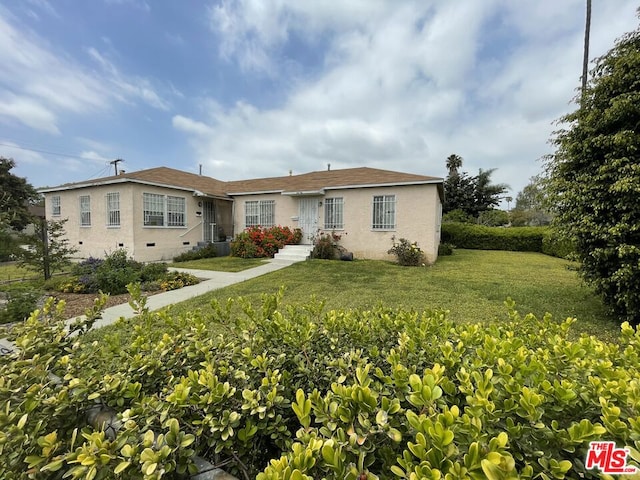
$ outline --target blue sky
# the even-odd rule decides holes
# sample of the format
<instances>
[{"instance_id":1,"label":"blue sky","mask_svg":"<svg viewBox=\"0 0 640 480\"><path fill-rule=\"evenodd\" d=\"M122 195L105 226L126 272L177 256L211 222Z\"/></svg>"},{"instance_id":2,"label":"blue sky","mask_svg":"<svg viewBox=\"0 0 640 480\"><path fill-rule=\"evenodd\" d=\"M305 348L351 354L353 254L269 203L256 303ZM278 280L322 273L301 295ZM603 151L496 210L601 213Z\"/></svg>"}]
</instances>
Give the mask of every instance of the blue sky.
<instances>
[{"instance_id":1,"label":"blue sky","mask_svg":"<svg viewBox=\"0 0 640 480\"><path fill-rule=\"evenodd\" d=\"M0 155L16 160L16 173L38 187L111 175L110 159L123 158L122 169L133 171L162 165L197 173L201 163L204 174L223 180L276 176L320 170L366 166L445 177L445 158L453 152L464 157L463 170L476 174L479 168L497 168L493 180L511 185L513 197L543 166L538 159L552 150L548 143L556 119L573 108L571 102L581 74L585 0L482 0L433 1L375 0L322 1L281 0L191 1L147 0L0 0ZM628 0L594 0L590 57L604 54L620 35L637 27L636 2Z\"/></svg>"}]
</instances>

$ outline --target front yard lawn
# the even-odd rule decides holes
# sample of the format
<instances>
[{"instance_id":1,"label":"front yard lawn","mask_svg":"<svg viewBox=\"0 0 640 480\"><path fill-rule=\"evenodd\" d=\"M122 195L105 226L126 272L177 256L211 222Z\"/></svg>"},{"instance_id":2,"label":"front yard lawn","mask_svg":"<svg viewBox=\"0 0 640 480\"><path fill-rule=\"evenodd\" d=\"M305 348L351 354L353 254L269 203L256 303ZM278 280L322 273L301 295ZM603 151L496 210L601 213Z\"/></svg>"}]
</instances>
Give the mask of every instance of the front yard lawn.
<instances>
[{"instance_id":1,"label":"front yard lawn","mask_svg":"<svg viewBox=\"0 0 640 480\"><path fill-rule=\"evenodd\" d=\"M596 335L603 340L614 340L618 337L619 325L607 316L603 305L590 288L583 285L573 269L576 264L537 253L467 250L456 250L453 256L443 257L432 267L401 267L390 262L362 260L351 262L312 260L295 264L279 271L218 290L175 305L170 309L173 315L201 308L205 314L213 298L225 303L228 298L243 296L257 306L263 293L275 293L282 285L286 288L284 302L291 304L307 303L312 295L325 302L325 309L370 309L379 304L392 308L419 310L449 309L449 318L456 322L479 322L506 318L505 298L510 297L515 301L517 310L523 314L530 312L540 316L549 311L558 322L570 316L579 318L572 331ZM131 328L125 325L121 327L111 326L106 328Z\"/></svg>"}]
</instances>

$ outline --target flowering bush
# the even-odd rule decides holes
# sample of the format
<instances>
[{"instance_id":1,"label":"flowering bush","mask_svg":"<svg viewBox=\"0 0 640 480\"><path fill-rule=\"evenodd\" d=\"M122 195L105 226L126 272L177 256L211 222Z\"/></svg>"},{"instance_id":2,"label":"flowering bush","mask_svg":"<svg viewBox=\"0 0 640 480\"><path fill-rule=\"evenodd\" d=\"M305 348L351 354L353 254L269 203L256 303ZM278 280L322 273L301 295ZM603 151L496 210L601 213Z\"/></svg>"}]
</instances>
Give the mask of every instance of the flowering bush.
<instances>
[{"instance_id":1,"label":"flowering bush","mask_svg":"<svg viewBox=\"0 0 640 480\"><path fill-rule=\"evenodd\" d=\"M314 238L314 248L312 252L312 257L319 259L334 259L338 258L342 247L338 243L343 236L334 232L328 233L322 232Z\"/></svg>"},{"instance_id":2,"label":"flowering bush","mask_svg":"<svg viewBox=\"0 0 640 480\"><path fill-rule=\"evenodd\" d=\"M242 258L273 257L278 250L286 245L299 243L302 237L302 233L300 229L293 230L286 226L277 226L266 228L256 226L245 229L245 231L237 235L235 239L231 244L231 255Z\"/></svg>"},{"instance_id":3,"label":"flowering bush","mask_svg":"<svg viewBox=\"0 0 640 480\"><path fill-rule=\"evenodd\" d=\"M407 239L401 238L398 243L393 242L393 247L387 253L396 255L399 264L405 266L418 266L424 263L424 259L425 259L423 251L418 247L417 242L410 243Z\"/></svg>"},{"instance_id":4,"label":"flowering bush","mask_svg":"<svg viewBox=\"0 0 640 480\"><path fill-rule=\"evenodd\" d=\"M191 274L180 272L173 271L166 274L162 281L160 281L160 288L166 291L178 289L182 288L186 286L193 285L199 283L199 279Z\"/></svg>"}]
</instances>

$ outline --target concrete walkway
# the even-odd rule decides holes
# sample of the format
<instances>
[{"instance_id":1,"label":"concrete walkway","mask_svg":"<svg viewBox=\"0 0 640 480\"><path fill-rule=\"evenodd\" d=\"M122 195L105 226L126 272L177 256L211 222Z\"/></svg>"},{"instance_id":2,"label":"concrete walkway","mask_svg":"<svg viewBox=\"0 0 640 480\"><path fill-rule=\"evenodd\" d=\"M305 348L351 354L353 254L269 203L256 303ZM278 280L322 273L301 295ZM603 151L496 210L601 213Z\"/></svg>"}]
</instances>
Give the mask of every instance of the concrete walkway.
<instances>
[{"instance_id":1,"label":"concrete walkway","mask_svg":"<svg viewBox=\"0 0 640 480\"><path fill-rule=\"evenodd\" d=\"M170 267L171 270L190 273L203 280L199 284L161 293L148 297L146 306L152 311L202 295L208 292L276 271L296 263L295 261L275 260L271 259L263 265L239 272L226 272L177 268ZM121 317L132 318L135 314L129 304L125 303L108 308L104 310L100 319L95 322L93 328L98 328L113 323Z\"/></svg>"}]
</instances>

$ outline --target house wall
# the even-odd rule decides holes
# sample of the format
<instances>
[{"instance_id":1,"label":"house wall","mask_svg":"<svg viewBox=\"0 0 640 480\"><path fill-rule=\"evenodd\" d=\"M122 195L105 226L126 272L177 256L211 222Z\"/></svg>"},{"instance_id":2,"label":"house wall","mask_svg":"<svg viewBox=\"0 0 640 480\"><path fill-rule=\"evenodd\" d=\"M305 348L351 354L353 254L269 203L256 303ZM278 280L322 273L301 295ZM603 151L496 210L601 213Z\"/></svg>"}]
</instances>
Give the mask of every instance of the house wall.
<instances>
[{"instance_id":1,"label":"house wall","mask_svg":"<svg viewBox=\"0 0 640 480\"><path fill-rule=\"evenodd\" d=\"M170 260L178 254L192 249L203 237L202 216L197 213L203 210L197 205L200 200L187 191L130 183L123 183L114 185L98 186L67 191L53 192L45 194L47 219L68 219L64 230L71 245L78 249L75 258L102 257L119 248L125 248L132 257L139 261L151 261ZM143 193L151 193L181 197L185 197L186 211L186 227L144 226ZM107 227L106 193L120 192L120 227ZM83 194L91 197L91 226L80 226L80 198ZM218 213L230 230L231 202L217 201ZM56 195L60 196L61 213L59 217L52 216L51 198Z\"/></svg>"},{"instance_id":2,"label":"house wall","mask_svg":"<svg viewBox=\"0 0 640 480\"><path fill-rule=\"evenodd\" d=\"M440 235L440 200L436 185L414 185L412 186L378 187L357 189L331 190L326 193L325 198L342 197L344 205L344 229L335 232L342 235L339 243L348 251L352 252L356 258L396 260L386 252L393 246L393 237L397 242L401 237L417 243L424 252L428 263L436 262ZM378 195L395 195L396 203L396 228L388 230L372 230L373 206L373 197ZM324 226L324 208L319 211L319 225Z\"/></svg>"},{"instance_id":3,"label":"house wall","mask_svg":"<svg viewBox=\"0 0 640 480\"><path fill-rule=\"evenodd\" d=\"M325 198L343 197L344 228L335 232L342 235L340 243L347 251L353 252L356 258L379 259L395 259L386 252L392 247L394 236L396 240L404 238L412 242L418 242L419 247L424 251L429 263L435 262L440 238L441 212L441 203L436 184L420 185L360 188L333 190L327 190L324 196L316 197L323 205L318 207L317 223L320 230L324 230L324 203ZM297 229L300 223L295 219L299 216L298 197L278 194L237 195L234 218L236 234L245 229L245 202L255 200L275 200L275 223ZM396 195L396 228L386 231L372 230L373 198L377 195Z\"/></svg>"},{"instance_id":4,"label":"house wall","mask_svg":"<svg viewBox=\"0 0 640 480\"><path fill-rule=\"evenodd\" d=\"M108 253L123 247L133 254L134 248L134 233L129 220L132 215L132 196L133 192L130 184L119 184L47 193L45 197L46 219L51 220L68 219L64 227L66 236L71 246L79 251L73 256L79 259L92 257L103 257ZM106 227L106 193L120 192L120 227ZM80 197L84 195L90 195L91 217L91 226L80 226ZM60 216L53 216L51 200L55 196L60 196Z\"/></svg>"}]
</instances>

